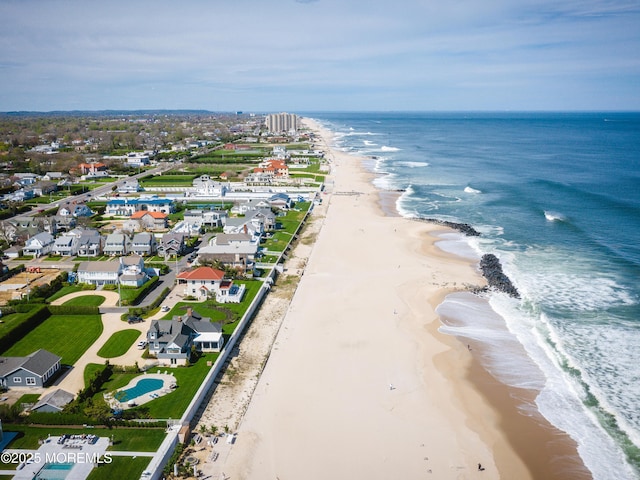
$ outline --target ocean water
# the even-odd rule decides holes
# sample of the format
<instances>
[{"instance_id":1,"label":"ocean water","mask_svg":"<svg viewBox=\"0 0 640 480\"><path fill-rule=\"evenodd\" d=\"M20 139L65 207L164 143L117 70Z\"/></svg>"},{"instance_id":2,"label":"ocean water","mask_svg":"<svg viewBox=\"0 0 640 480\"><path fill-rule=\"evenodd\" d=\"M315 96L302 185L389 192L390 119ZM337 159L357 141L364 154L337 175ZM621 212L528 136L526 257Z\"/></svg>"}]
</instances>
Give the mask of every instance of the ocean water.
<instances>
[{"instance_id":1,"label":"ocean water","mask_svg":"<svg viewBox=\"0 0 640 480\"><path fill-rule=\"evenodd\" d=\"M490 293L486 303L469 298L470 294L453 294L438 309L441 317L449 319L441 330L485 345L484 366L502 381L514 386L539 390L536 403L522 408L534 408L577 441L580 455L596 479L640 479L640 235L640 113L306 113L334 132L337 148L368 157L367 166L378 174L374 184L381 189L403 191L396 205L403 217L434 218L470 224L482 234L478 238L449 233L439 243L443 249L467 257L494 253L523 298L517 300L500 293Z\"/></svg>"}]
</instances>

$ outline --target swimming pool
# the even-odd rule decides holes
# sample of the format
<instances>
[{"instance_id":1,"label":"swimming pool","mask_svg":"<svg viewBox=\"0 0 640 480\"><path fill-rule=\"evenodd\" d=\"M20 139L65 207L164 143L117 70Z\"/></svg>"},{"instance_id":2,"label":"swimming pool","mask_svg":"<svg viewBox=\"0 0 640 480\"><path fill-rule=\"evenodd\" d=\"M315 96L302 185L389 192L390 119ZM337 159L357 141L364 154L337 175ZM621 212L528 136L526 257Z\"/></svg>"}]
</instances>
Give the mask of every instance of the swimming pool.
<instances>
[{"instance_id":1,"label":"swimming pool","mask_svg":"<svg viewBox=\"0 0 640 480\"><path fill-rule=\"evenodd\" d=\"M45 463L41 470L32 478L35 480L64 480L75 464L71 463Z\"/></svg>"},{"instance_id":2,"label":"swimming pool","mask_svg":"<svg viewBox=\"0 0 640 480\"><path fill-rule=\"evenodd\" d=\"M162 388L165 382L161 379L153 378L143 378L138 381L136 385L130 388L116 392L114 398L120 402L127 402L143 395Z\"/></svg>"}]
</instances>

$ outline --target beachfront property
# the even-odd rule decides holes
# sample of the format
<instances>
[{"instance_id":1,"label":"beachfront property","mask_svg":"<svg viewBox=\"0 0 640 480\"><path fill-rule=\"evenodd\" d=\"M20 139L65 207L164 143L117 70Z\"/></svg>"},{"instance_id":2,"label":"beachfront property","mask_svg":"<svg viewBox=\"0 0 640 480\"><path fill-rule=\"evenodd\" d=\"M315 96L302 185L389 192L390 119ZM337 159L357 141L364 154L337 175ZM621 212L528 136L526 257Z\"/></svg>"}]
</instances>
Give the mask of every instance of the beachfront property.
<instances>
[{"instance_id":1,"label":"beachfront property","mask_svg":"<svg viewBox=\"0 0 640 480\"><path fill-rule=\"evenodd\" d=\"M285 133L298 131L298 116L295 114L286 113L282 113L274 114L270 114L265 117L265 125L270 133Z\"/></svg>"},{"instance_id":2,"label":"beachfront property","mask_svg":"<svg viewBox=\"0 0 640 480\"><path fill-rule=\"evenodd\" d=\"M224 344L224 339L222 333L222 327L220 323L212 323L210 318L204 318L189 307L185 315L179 316L174 316L172 320L153 320L147 333L147 339L149 347L149 354L155 356L161 364L174 366L187 364L191 357L191 347L194 346L198 351L207 352L219 352Z\"/></svg>"},{"instance_id":3,"label":"beachfront property","mask_svg":"<svg viewBox=\"0 0 640 480\"><path fill-rule=\"evenodd\" d=\"M224 210L189 209L184 212L183 218L183 222L195 229L199 229L202 227L219 227L224 225L227 218L227 212Z\"/></svg>"},{"instance_id":4,"label":"beachfront property","mask_svg":"<svg viewBox=\"0 0 640 480\"><path fill-rule=\"evenodd\" d=\"M0 357L0 387L6 388L15 387L43 387L61 368L60 357L44 349L40 349L25 357Z\"/></svg>"},{"instance_id":5,"label":"beachfront property","mask_svg":"<svg viewBox=\"0 0 640 480\"><path fill-rule=\"evenodd\" d=\"M195 297L199 300L203 300L214 297L219 303L240 303L243 297L245 289L244 285L234 285L233 281L224 278L224 272L207 266L203 266L190 270L179 273L176 277L178 285L185 285L184 294Z\"/></svg>"}]
</instances>

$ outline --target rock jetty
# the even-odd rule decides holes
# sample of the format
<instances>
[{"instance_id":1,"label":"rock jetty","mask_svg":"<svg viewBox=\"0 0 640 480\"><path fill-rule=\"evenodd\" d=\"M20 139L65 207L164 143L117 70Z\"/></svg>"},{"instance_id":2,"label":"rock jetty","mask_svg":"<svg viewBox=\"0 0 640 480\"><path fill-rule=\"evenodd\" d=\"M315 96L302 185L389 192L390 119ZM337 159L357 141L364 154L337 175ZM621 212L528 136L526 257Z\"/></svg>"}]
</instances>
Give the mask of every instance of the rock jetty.
<instances>
[{"instance_id":1,"label":"rock jetty","mask_svg":"<svg viewBox=\"0 0 640 480\"><path fill-rule=\"evenodd\" d=\"M511 281L503 272L501 264L498 258L492 254L486 254L482 256L480 263L480 268L484 277L486 278L490 288L503 292L511 296L511 297L519 299L520 295L518 291Z\"/></svg>"},{"instance_id":2,"label":"rock jetty","mask_svg":"<svg viewBox=\"0 0 640 480\"><path fill-rule=\"evenodd\" d=\"M445 226L458 231L462 233L467 236L480 236L480 233L476 230L470 225L465 223L460 223L448 221L432 218L424 218L420 220L427 222Z\"/></svg>"}]
</instances>

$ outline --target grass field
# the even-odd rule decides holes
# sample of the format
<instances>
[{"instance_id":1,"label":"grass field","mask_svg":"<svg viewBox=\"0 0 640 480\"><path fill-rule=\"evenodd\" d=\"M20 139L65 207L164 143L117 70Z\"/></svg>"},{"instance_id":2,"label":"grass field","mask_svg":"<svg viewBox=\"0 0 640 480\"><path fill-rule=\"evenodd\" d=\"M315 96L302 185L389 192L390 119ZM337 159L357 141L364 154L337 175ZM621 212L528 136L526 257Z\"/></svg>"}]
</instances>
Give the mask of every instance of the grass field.
<instances>
[{"instance_id":1,"label":"grass field","mask_svg":"<svg viewBox=\"0 0 640 480\"><path fill-rule=\"evenodd\" d=\"M114 333L105 343L97 353L101 358L114 358L125 354L142 333L140 331L132 329L126 329Z\"/></svg>"},{"instance_id":2,"label":"grass field","mask_svg":"<svg viewBox=\"0 0 640 480\"><path fill-rule=\"evenodd\" d=\"M91 345L95 342L102 332L103 327L100 315L52 315L10 348L2 355L9 356L26 356L42 348L62 357L61 364L73 365Z\"/></svg>"},{"instance_id":3,"label":"grass field","mask_svg":"<svg viewBox=\"0 0 640 480\"><path fill-rule=\"evenodd\" d=\"M94 428L83 428L61 427L43 426L42 428L26 425L3 424L3 431L8 432L18 432L19 434L11 443L9 448L24 449L39 449L38 440L44 438L49 434L53 436L59 436L63 434L94 434L103 437L113 437L114 443L108 450L121 451L140 451L153 452L157 450L166 435L164 429L153 429L149 428L135 429L121 428L111 429L98 427Z\"/></svg>"},{"instance_id":4,"label":"grass field","mask_svg":"<svg viewBox=\"0 0 640 480\"><path fill-rule=\"evenodd\" d=\"M111 463L106 463L100 464L95 468L91 472L86 480L111 480L115 478L126 479L140 478L152 458L146 457L117 457L115 456L111 458Z\"/></svg>"},{"instance_id":5,"label":"grass field","mask_svg":"<svg viewBox=\"0 0 640 480\"><path fill-rule=\"evenodd\" d=\"M92 295L88 294L88 295L79 296L66 301L63 305L70 306L100 306L106 300L104 296L98 295Z\"/></svg>"},{"instance_id":6,"label":"grass field","mask_svg":"<svg viewBox=\"0 0 640 480\"><path fill-rule=\"evenodd\" d=\"M218 353L209 353L204 355L193 365L186 367L169 368L165 367L155 367L149 370L148 373L162 373L168 370L175 376L178 388L166 395L156 399L138 408L147 410L151 418L165 419L170 418L180 418L186 409L211 367L207 366L207 361L215 362ZM103 389L93 397L93 402L104 402L103 393L112 392L126 385L135 377L141 375L138 373L134 374L130 373L115 372L109 381L103 385ZM86 377L88 372L84 372Z\"/></svg>"}]
</instances>

